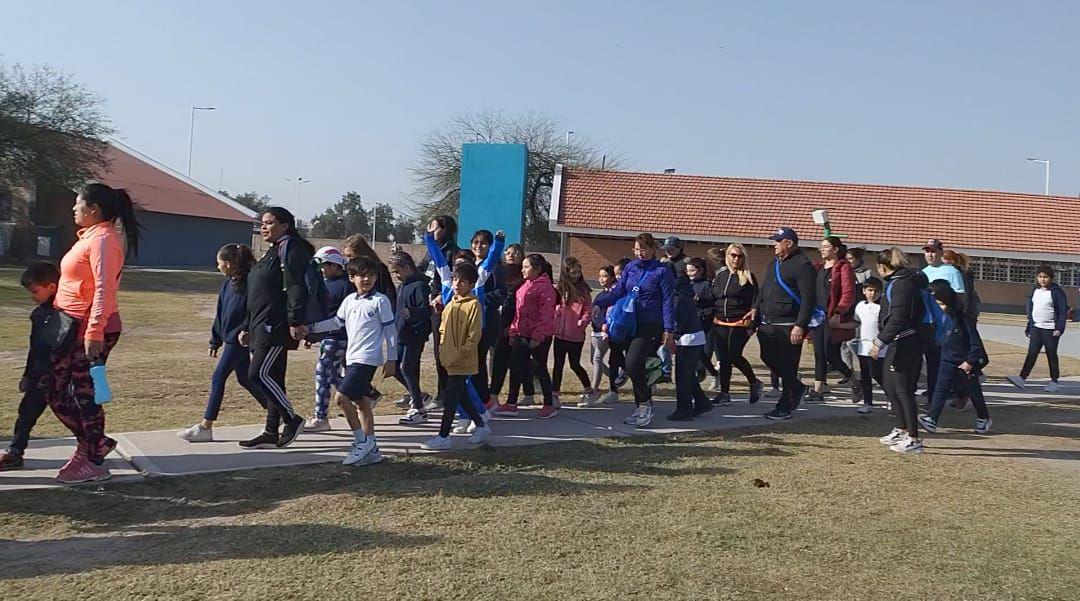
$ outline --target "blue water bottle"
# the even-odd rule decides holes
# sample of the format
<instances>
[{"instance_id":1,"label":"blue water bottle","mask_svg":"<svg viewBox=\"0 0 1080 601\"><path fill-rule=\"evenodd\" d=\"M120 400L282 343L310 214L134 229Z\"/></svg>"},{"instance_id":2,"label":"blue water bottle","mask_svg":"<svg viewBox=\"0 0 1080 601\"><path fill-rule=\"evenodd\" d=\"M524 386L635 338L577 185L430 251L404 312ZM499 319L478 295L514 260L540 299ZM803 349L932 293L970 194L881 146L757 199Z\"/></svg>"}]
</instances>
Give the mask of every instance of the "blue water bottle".
<instances>
[{"instance_id":1,"label":"blue water bottle","mask_svg":"<svg viewBox=\"0 0 1080 601\"><path fill-rule=\"evenodd\" d=\"M106 373L106 366L102 361L96 360L91 365L89 372L93 382L95 398L94 399L96 404L101 405L108 403L112 400L112 393L107 380Z\"/></svg>"}]
</instances>

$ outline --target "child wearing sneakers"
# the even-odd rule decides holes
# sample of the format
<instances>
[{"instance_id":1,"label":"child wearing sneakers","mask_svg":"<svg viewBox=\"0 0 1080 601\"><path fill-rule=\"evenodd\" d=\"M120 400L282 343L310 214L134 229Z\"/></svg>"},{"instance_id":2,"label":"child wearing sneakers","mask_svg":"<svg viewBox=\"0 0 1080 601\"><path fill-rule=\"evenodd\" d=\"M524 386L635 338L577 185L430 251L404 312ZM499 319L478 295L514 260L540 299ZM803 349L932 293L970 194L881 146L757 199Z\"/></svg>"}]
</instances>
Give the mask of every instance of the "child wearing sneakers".
<instances>
[{"instance_id":1,"label":"child wearing sneakers","mask_svg":"<svg viewBox=\"0 0 1080 601\"><path fill-rule=\"evenodd\" d=\"M705 333L694 297L694 291L690 278L675 278L675 336L676 340L675 361L676 411L666 418L670 421L688 421L713 409L713 403L703 391L697 376L699 366L703 359L706 341Z\"/></svg>"},{"instance_id":2,"label":"child wearing sneakers","mask_svg":"<svg viewBox=\"0 0 1080 601\"><path fill-rule=\"evenodd\" d=\"M929 414L918 417L923 428L932 433L936 432L946 402L959 390L966 390L976 411L975 433L984 434L989 432L992 424L981 386L980 377L982 370L988 363L988 357L977 329L974 317L967 313L957 294L945 280L937 280L929 285L935 300L944 313L943 323L938 326L938 339L941 349L939 369Z\"/></svg>"},{"instance_id":3,"label":"child wearing sneakers","mask_svg":"<svg viewBox=\"0 0 1080 601\"><path fill-rule=\"evenodd\" d=\"M239 343L238 336L247 320L247 282L248 274L255 262L252 252L246 245L231 243L220 248L216 257L218 270L225 278L220 289L209 344L209 356L219 358L211 379L211 384L203 419L188 429L177 432L178 437L189 442L213 442L213 424L218 418L227 380L234 372L238 383L259 401L262 390L252 383L248 374L251 359L250 350Z\"/></svg>"},{"instance_id":4,"label":"child wearing sneakers","mask_svg":"<svg viewBox=\"0 0 1080 601\"><path fill-rule=\"evenodd\" d=\"M597 401L600 395L592 388L588 373L581 364L581 356L585 340L585 332L590 322L591 310L591 290L584 278L580 261L574 257L565 257L556 291L554 342L554 365L552 375L553 397L556 406L560 406L560 391L565 363L569 360L570 368L580 381L583 391L579 401Z\"/></svg>"},{"instance_id":5,"label":"child wearing sneakers","mask_svg":"<svg viewBox=\"0 0 1080 601\"><path fill-rule=\"evenodd\" d=\"M379 265L370 258L360 257L349 262L345 268L356 291L345 298L334 317L312 325L310 329L312 333L329 332L344 328L347 335L346 370L335 394L336 402L343 412L353 433L354 441L344 461L344 465L369 465L383 460L375 438L373 409L380 395L371 384L377 368L381 365L383 377L393 377L396 370L397 332L395 317L389 298L374 289L379 276Z\"/></svg>"},{"instance_id":6,"label":"child wearing sneakers","mask_svg":"<svg viewBox=\"0 0 1080 601\"><path fill-rule=\"evenodd\" d=\"M315 405L314 414L305 425L305 432L319 432L331 430L328 414L331 388L337 388L340 384L343 373L347 342L345 328L327 334L319 343L319 356L315 370ZM330 314L335 314L345 298L356 290L344 273L347 260L340 250L331 246L325 246L318 249L314 256L314 261L319 264L324 280L328 295Z\"/></svg>"},{"instance_id":7,"label":"child wearing sneakers","mask_svg":"<svg viewBox=\"0 0 1080 601\"><path fill-rule=\"evenodd\" d=\"M593 305L591 312L591 330L590 340L591 344L592 382L592 389L599 394L604 376L608 376L609 386L608 392L601 397L594 396L582 399L578 404L579 407L590 407L618 402L619 396L615 381L618 370L618 365L610 367L605 363L605 356L609 351L610 342L606 332L606 320L611 308L603 308ZM615 282L615 271L613 265L606 265L599 268L598 279L602 292L610 291Z\"/></svg>"},{"instance_id":8,"label":"child wearing sneakers","mask_svg":"<svg viewBox=\"0 0 1080 601\"><path fill-rule=\"evenodd\" d=\"M862 414L870 413L873 399L873 382L877 381L882 386L882 364L881 359L870 357L870 350L879 332L880 307L879 302L883 283L880 278L871 277L862 284L863 300L855 308L854 319L857 324L857 338L851 342L859 361L861 390L860 394L862 403L857 411ZM888 347L881 349L879 356L884 356Z\"/></svg>"},{"instance_id":9,"label":"child wearing sneakers","mask_svg":"<svg viewBox=\"0 0 1080 601\"><path fill-rule=\"evenodd\" d=\"M483 309L473 290L479 275L475 265L465 262L455 268L452 279L453 297L443 310L440 328L440 351L439 360L448 375L443 395L444 409L438 435L421 444L421 449L437 451L451 450L452 446L450 435L456 409L460 405L476 428L467 441L472 444L480 444L490 433L490 428L483 419L474 404L468 398L468 377L478 373L479 344L482 333L482 319Z\"/></svg>"},{"instance_id":10,"label":"child wearing sneakers","mask_svg":"<svg viewBox=\"0 0 1080 601\"><path fill-rule=\"evenodd\" d=\"M50 359L49 322L58 319L53 304L53 300L57 290L60 274L56 266L47 262L39 262L28 267L21 276L21 283L37 306L30 314L31 328L29 349L23 373L19 383L19 390L23 395L18 407L13 439L9 447L0 454L0 471L19 469L24 465L23 456L28 445L30 432L47 407L45 392L51 385L52 368ZM70 339L76 334L72 329Z\"/></svg>"},{"instance_id":11,"label":"child wearing sneakers","mask_svg":"<svg viewBox=\"0 0 1080 601\"><path fill-rule=\"evenodd\" d=\"M406 399L408 410L406 415L398 420L401 425L418 425L426 423L428 415L425 407L431 396L423 393L420 386L420 363L424 348L431 333L432 312L429 300L431 295L428 281L419 271L411 255L402 251L395 251L388 258L391 275L398 281L396 318L398 337L398 363L397 378L407 391Z\"/></svg>"},{"instance_id":12,"label":"child wearing sneakers","mask_svg":"<svg viewBox=\"0 0 1080 601\"><path fill-rule=\"evenodd\" d=\"M1032 290L1027 301L1027 314L1028 320L1025 332L1029 340L1028 350L1020 375L1006 375L1008 381L1018 388L1023 389L1028 385L1026 381L1034 367L1040 353L1045 347L1051 381L1044 388L1045 392L1056 393L1060 390L1058 382L1060 372L1058 350L1059 341L1065 330L1068 311L1067 299L1064 290L1054 281L1055 273L1051 266L1040 266L1037 270L1036 286Z\"/></svg>"}]
</instances>

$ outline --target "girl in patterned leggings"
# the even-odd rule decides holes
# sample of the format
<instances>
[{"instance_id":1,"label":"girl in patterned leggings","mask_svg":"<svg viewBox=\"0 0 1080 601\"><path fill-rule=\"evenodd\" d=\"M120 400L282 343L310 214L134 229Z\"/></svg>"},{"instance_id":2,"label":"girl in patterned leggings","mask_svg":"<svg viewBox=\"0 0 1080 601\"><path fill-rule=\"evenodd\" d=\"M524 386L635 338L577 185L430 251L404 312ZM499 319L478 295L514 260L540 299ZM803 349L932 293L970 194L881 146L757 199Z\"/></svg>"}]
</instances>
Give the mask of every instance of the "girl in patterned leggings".
<instances>
[{"instance_id":1,"label":"girl in patterned leggings","mask_svg":"<svg viewBox=\"0 0 1080 601\"><path fill-rule=\"evenodd\" d=\"M314 432L331 430L328 415L331 388L337 389L341 382L345 365L347 338L344 328L329 334L320 343L318 360L315 372L315 408L314 415L305 425L305 431ZM335 314L345 298L356 290L345 274L344 267L348 263L342 252L331 246L321 247L315 254L314 260L320 264L329 297L331 314Z\"/></svg>"}]
</instances>

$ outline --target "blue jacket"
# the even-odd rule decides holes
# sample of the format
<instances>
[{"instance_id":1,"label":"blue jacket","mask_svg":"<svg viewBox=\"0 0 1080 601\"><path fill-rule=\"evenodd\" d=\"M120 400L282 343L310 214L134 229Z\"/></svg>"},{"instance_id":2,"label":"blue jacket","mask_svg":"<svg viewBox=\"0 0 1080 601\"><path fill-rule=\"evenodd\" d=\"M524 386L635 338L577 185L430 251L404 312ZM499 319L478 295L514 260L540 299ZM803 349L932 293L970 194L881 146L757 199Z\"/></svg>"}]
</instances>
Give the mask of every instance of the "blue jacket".
<instances>
[{"instance_id":1,"label":"blue jacket","mask_svg":"<svg viewBox=\"0 0 1080 601\"><path fill-rule=\"evenodd\" d=\"M675 335L678 336L703 331L702 322L699 315L697 305L694 299L694 291L690 280L686 277L679 277L676 281L675 317L676 325Z\"/></svg>"},{"instance_id":2,"label":"blue jacket","mask_svg":"<svg viewBox=\"0 0 1080 601\"><path fill-rule=\"evenodd\" d=\"M357 290L345 275L323 279L328 292L330 315L336 315L339 308L344 299ZM330 333L325 337L340 340L346 340L347 336L344 328Z\"/></svg>"},{"instance_id":3,"label":"blue jacket","mask_svg":"<svg viewBox=\"0 0 1080 601\"><path fill-rule=\"evenodd\" d=\"M635 260L628 264L621 277L610 291L599 294L594 300L594 304L603 308L609 307L626 295L635 287L639 288L635 302L635 310L638 322L663 322L664 332L676 332L675 313L675 278L673 270L654 259L649 260Z\"/></svg>"},{"instance_id":4,"label":"blue jacket","mask_svg":"<svg viewBox=\"0 0 1080 601\"><path fill-rule=\"evenodd\" d=\"M397 303L396 320L399 344L415 344L426 342L431 333L431 323L432 311L429 300L431 295L427 278L418 273L413 276L404 280L397 290Z\"/></svg>"},{"instance_id":5,"label":"blue jacket","mask_svg":"<svg viewBox=\"0 0 1080 601\"><path fill-rule=\"evenodd\" d=\"M238 344L238 334L245 328L247 320L247 289L239 289L236 283L230 278L226 278L222 283L218 298L215 319L213 323L209 345L213 348L220 348L223 343ZM241 280L240 285L245 287L245 282Z\"/></svg>"},{"instance_id":6,"label":"blue jacket","mask_svg":"<svg viewBox=\"0 0 1080 601\"><path fill-rule=\"evenodd\" d=\"M1066 326L1068 311L1068 303L1066 295L1064 291L1056 282L1052 282L1050 286L1051 296L1053 301L1055 313L1055 330L1063 333ZM1032 314L1033 308L1033 294L1038 288L1037 286L1032 288L1031 292L1028 296L1026 304L1026 309L1028 321L1025 332L1030 334L1031 329L1035 327Z\"/></svg>"},{"instance_id":7,"label":"blue jacket","mask_svg":"<svg viewBox=\"0 0 1080 601\"><path fill-rule=\"evenodd\" d=\"M989 361L982 341L977 329L975 319L964 314L958 319L947 313L943 327L946 331L941 347L940 361L942 365L956 367L966 361L977 369L981 369L986 366Z\"/></svg>"}]
</instances>

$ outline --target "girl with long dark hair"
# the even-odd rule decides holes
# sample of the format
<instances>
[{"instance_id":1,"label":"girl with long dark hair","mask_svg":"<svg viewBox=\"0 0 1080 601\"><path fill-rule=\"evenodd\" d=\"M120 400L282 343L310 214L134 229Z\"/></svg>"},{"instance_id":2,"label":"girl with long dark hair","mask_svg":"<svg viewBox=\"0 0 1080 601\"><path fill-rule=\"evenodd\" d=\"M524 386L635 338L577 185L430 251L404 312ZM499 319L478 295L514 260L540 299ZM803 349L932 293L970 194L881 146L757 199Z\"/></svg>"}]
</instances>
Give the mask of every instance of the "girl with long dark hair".
<instances>
[{"instance_id":1,"label":"girl with long dark hair","mask_svg":"<svg viewBox=\"0 0 1080 601\"><path fill-rule=\"evenodd\" d=\"M543 407L538 416L542 418L553 418L558 412L553 400L551 379L547 369L547 359L553 333L556 294L552 281L551 266L541 254L530 254L523 259L522 274L525 281L517 290L515 317L510 326L512 354L510 374L510 388L506 403L493 409L494 416L516 416L518 412L517 400L520 388L524 388L526 394L532 394L532 380L534 376L539 379L543 396Z\"/></svg>"},{"instance_id":2,"label":"girl with long dark hair","mask_svg":"<svg viewBox=\"0 0 1080 601\"><path fill-rule=\"evenodd\" d=\"M434 237L437 246L447 265L453 265L455 253L461 249L456 242L458 227L456 220L450 215L441 215L432 219L426 231ZM441 316L441 294L443 283L429 251L418 265L419 270L428 278L432 293L433 315L432 332L440 332ZM433 347L437 377L437 391L435 399L427 405L426 409L433 410L442 407L441 395L446 383L447 373L439 359L440 338L437 334L433 339Z\"/></svg>"},{"instance_id":3,"label":"girl with long dark hair","mask_svg":"<svg viewBox=\"0 0 1080 601\"><path fill-rule=\"evenodd\" d=\"M78 322L76 342L51 352L52 388L47 391L46 401L60 420L75 436L78 445L75 453L59 471L58 480L64 484L108 479L112 475L104 465L104 457L115 448L117 442L105 435L105 418L103 408L95 402L94 385L89 373L93 364L104 364L120 336L122 328L117 297L125 257L137 255L140 233L133 202L125 189L114 189L102 183L90 183L77 194L73 209L74 221L79 227L75 244L62 258L55 307ZM123 238L116 229L121 225Z\"/></svg>"},{"instance_id":4,"label":"girl with long dark hair","mask_svg":"<svg viewBox=\"0 0 1080 601\"><path fill-rule=\"evenodd\" d=\"M305 277L315 251L314 246L298 233L293 213L281 207L269 207L260 218L260 233L264 241L272 244L264 255L253 267L248 276L247 322L239 336L240 343L251 348L252 357L248 376L264 393L257 397L267 412L264 431L254 438L239 443L242 448L288 447L302 431L304 420L295 410L286 393L287 352L298 348L299 341L307 335L306 310L309 300Z\"/></svg>"},{"instance_id":5,"label":"girl with long dark hair","mask_svg":"<svg viewBox=\"0 0 1080 601\"><path fill-rule=\"evenodd\" d=\"M524 257L522 246L516 242L507 246L503 256L503 262L500 268L506 293L500 308L500 332L492 351L492 366L488 399L485 400L490 411L498 405L498 397L501 393L509 368L512 351L509 341L509 327L514 318L516 301L515 300L516 291L524 281L522 274L522 264Z\"/></svg>"},{"instance_id":6,"label":"girl with long dark hair","mask_svg":"<svg viewBox=\"0 0 1080 601\"><path fill-rule=\"evenodd\" d=\"M855 330L854 315L856 284L853 268L846 260L846 248L838 237L827 237L821 242L820 253L823 262L817 272L817 304L826 310L827 322L811 330L811 339L814 347L815 369L815 380L813 389L805 397L806 402L822 402L829 368L839 371L851 387L853 401L861 401L861 384L850 368L841 358L841 344L854 338Z\"/></svg>"},{"instance_id":7,"label":"girl with long dark hair","mask_svg":"<svg viewBox=\"0 0 1080 601\"><path fill-rule=\"evenodd\" d=\"M557 288L557 300L555 317L553 391L556 405L560 405L560 393L564 366L568 357L571 371L578 377L583 389L580 402L599 399L591 385L588 373L581 364L581 356L585 340L585 332L590 322L591 312L591 289L583 278L581 262L573 256L564 259Z\"/></svg>"}]
</instances>

